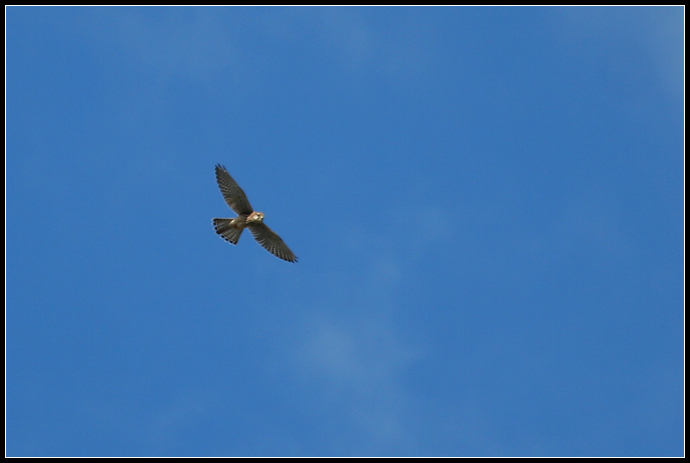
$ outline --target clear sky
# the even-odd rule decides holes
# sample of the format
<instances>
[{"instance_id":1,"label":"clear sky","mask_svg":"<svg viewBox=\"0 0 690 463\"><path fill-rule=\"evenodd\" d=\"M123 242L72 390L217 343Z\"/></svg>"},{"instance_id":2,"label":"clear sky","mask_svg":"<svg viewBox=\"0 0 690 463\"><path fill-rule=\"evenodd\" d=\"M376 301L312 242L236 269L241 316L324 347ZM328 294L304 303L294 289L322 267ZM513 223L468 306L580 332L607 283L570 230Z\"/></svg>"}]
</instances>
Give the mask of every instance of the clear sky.
<instances>
[{"instance_id":1,"label":"clear sky","mask_svg":"<svg viewBox=\"0 0 690 463\"><path fill-rule=\"evenodd\" d=\"M73 8L6 8L6 454L15 456L680 456L684 451L684 13L683 8ZM236 247L214 234L212 217L233 217L215 183L214 164L223 164L300 260L292 265L265 252L246 231Z\"/></svg>"}]
</instances>

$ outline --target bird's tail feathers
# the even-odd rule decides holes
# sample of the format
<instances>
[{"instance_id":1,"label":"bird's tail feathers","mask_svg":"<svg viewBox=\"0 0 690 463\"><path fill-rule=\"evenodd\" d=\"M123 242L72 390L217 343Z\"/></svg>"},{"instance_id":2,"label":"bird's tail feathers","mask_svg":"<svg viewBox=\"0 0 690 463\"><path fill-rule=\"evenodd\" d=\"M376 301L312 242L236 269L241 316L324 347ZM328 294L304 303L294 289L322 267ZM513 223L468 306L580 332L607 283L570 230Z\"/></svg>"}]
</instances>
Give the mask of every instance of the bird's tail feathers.
<instances>
[{"instance_id":1,"label":"bird's tail feathers","mask_svg":"<svg viewBox=\"0 0 690 463\"><path fill-rule=\"evenodd\" d=\"M213 221L214 227L217 234L227 241L235 245L237 244L241 235L243 230L242 228L238 229L232 226L231 223L233 219L227 218L228 219L220 218L214 218Z\"/></svg>"}]
</instances>

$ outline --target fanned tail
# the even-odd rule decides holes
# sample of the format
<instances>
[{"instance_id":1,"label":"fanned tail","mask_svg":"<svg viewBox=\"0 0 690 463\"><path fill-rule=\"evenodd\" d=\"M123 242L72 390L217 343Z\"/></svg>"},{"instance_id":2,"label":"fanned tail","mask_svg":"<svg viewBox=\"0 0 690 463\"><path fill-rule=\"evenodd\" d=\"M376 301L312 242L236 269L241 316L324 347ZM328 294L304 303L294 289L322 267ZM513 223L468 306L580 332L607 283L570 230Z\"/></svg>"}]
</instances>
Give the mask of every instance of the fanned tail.
<instances>
[{"instance_id":1,"label":"fanned tail","mask_svg":"<svg viewBox=\"0 0 690 463\"><path fill-rule=\"evenodd\" d=\"M227 241L235 245L237 244L244 228L239 229L232 226L231 223L233 219L214 218L213 221L214 227L217 234Z\"/></svg>"}]
</instances>

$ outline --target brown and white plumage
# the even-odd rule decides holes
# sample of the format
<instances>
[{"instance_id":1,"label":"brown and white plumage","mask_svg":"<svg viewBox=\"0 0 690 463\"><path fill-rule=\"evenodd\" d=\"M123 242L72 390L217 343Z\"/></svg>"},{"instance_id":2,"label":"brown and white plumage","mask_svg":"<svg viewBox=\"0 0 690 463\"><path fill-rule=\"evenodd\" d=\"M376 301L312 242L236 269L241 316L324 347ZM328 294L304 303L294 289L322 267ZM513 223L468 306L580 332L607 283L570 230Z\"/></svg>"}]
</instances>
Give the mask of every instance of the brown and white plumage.
<instances>
[{"instance_id":1,"label":"brown and white plumage","mask_svg":"<svg viewBox=\"0 0 690 463\"><path fill-rule=\"evenodd\" d=\"M244 229L248 227L252 235L260 245L274 255L289 262L296 262L297 258L279 236L263 223L264 214L253 210L245 194L223 166L217 164L215 168L217 183L227 204L238 216L234 218L214 218L213 222L216 233L229 242L236 245Z\"/></svg>"}]
</instances>

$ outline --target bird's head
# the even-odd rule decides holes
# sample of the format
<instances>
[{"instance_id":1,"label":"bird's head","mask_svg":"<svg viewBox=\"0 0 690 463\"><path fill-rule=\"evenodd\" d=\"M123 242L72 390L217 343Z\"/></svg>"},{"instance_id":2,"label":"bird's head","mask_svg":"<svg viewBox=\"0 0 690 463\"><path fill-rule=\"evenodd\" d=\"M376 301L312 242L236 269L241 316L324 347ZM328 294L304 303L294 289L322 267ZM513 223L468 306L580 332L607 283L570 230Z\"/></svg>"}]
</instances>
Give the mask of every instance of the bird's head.
<instances>
[{"instance_id":1,"label":"bird's head","mask_svg":"<svg viewBox=\"0 0 690 463\"><path fill-rule=\"evenodd\" d=\"M253 212L248 216L247 221L249 223L262 223L264 219L264 214L260 212Z\"/></svg>"}]
</instances>

